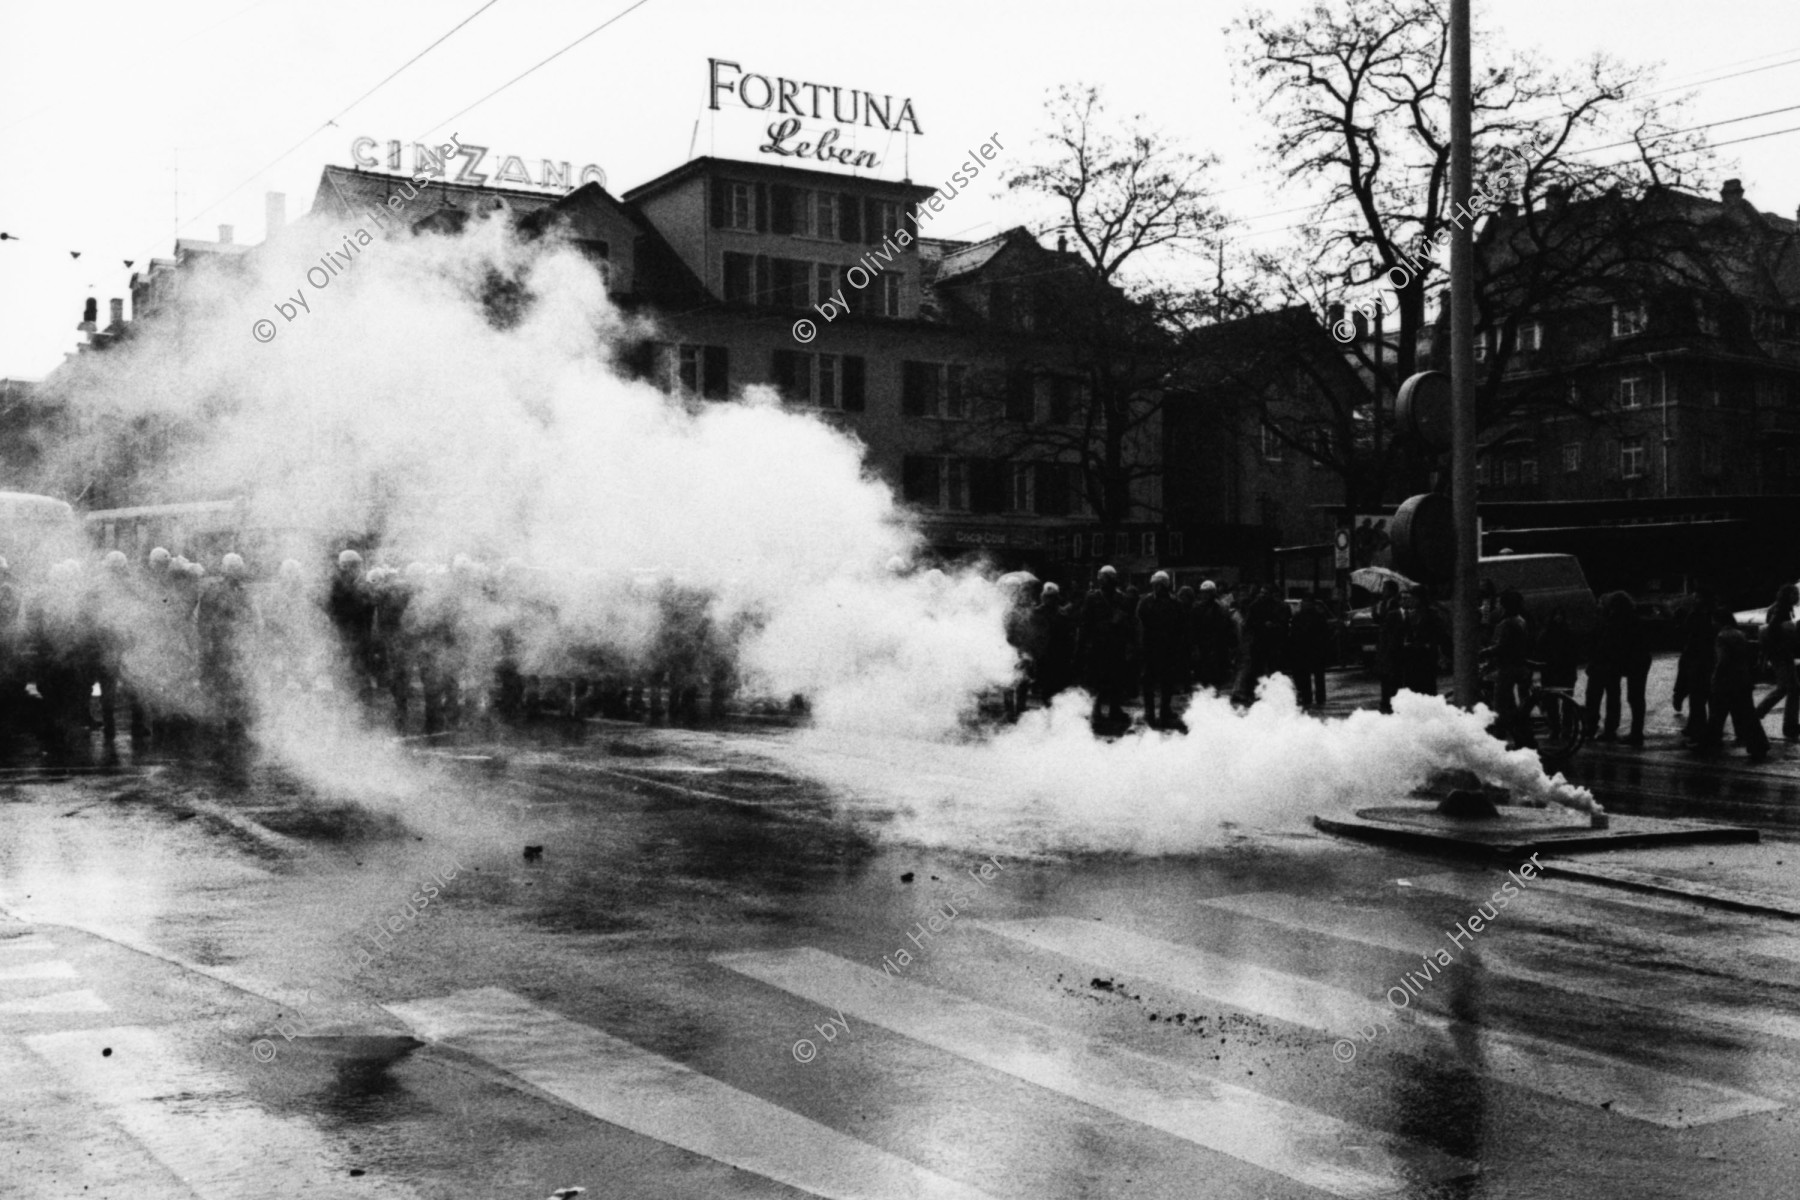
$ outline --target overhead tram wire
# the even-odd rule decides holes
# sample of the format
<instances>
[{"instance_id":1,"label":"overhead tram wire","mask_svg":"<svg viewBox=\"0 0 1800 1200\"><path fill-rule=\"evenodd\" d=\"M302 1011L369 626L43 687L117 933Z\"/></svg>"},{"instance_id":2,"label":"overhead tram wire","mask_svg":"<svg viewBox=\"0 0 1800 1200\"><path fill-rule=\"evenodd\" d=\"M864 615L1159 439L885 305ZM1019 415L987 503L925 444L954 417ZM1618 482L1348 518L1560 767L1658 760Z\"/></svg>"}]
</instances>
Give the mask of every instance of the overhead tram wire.
<instances>
[{"instance_id":1,"label":"overhead tram wire","mask_svg":"<svg viewBox=\"0 0 1800 1200\"><path fill-rule=\"evenodd\" d=\"M631 5L525 71L419 135L421 140L490 100L582 43L649 2L649 0L636 0Z\"/></svg>"},{"instance_id":2,"label":"overhead tram wire","mask_svg":"<svg viewBox=\"0 0 1800 1200\"><path fill-rule=\"evenodd\" d=\"M487 0L482 5L368 90L333 115L281 154L188 218L183 227L189 226L200 217L212 211L250 183L256 180L297 151L326 129L334 127L335 123L494 5L500 0ZM141 260L149 258L154 254L133 256Z\"/></svg>"}]
</instances>

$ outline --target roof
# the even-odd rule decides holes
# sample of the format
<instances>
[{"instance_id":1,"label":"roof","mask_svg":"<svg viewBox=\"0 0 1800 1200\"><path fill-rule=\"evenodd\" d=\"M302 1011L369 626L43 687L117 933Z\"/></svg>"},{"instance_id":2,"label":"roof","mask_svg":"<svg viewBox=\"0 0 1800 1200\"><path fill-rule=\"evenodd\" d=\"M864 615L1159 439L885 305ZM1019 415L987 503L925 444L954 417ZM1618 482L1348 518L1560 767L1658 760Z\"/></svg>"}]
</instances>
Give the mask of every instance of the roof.
<instances>
[{"instance_id":1,"label":"roof","mask_svg":"<svg viewBox=\"0 0 1800 1200\"><path fill-rule=\"evenodd\" d=\"M931 282L942 284L962 275L977 271L987 264L1006 246L1013 231L1008 230L982 241L973 243L944 243L946 251L939 260L937 270Z\"/></svg>"},{"instance_id":2,"label":"roof","mask_svg":"<svg viewBox=\"0 0 1800 1200\"><path fill-rule=\"evenodd\" d=\"M936 189L913 183L909 180L893 181L870 176L848 175L767 161L726 159L712 156L699 156L622 194L626 202L633 202L668 190L697 176L715 173L752 173L842 189L848 187L862 192L904 196L917 201L934 194Z\"/></svg>"},{"instance_id":3,"label":"roof","mask_svg":"<svg viewBox=\"0 0 1800 1200\"><path fill-rule=\"evenodd\" d=\"M311 212L347 214L383 206L404 187L414 187L432 202L407 211L412 224L445 208L474 211L497 203L516 213L527 214L557 203L564 195L536 190L464 184L435 179L416 185L411 176L330 165L324 167Z\"/></svg>"}]
</instances>

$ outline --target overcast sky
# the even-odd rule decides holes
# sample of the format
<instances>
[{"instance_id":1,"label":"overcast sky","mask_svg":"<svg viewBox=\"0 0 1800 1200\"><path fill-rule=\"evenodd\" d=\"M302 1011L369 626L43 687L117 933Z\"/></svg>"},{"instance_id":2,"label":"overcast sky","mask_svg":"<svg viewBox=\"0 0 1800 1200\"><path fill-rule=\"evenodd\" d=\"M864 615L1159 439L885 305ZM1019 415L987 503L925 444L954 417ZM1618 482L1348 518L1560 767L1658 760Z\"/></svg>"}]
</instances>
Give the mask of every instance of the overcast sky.
<instances>
[{"instance_id":1,"label":"overcast sky","mask_svg":"<svg viewBox=\"0 0 1800 1200\"><path fill-rule=\"evenodd\" d=\"M171 251L179 212L181 236L211 239L228 223L244 243L263 239L265 191L286 192L289 220L309 208L324 163L349 164L357 135L410 142L428 131L522 157L535 177L540 158L601 165L616 195L701 153L754 159L768 114L707 110L707 58L732 59L746 71L911 98L922 135L862 142L883 160L877 175L939 184L972 147L998 134L1003 168L1027 153L1049 88L1077 80L1103 84L1115 110L1147 112L1168 134L1221 157L1220 201L1254 245L1278 245L1304 196L1272 186L1256 109L1232 91L1232 46L1223 29L1245 6L1208 0L1011 1L921 0L888 5L822 0L651 0L469 113L462 110L630 5L631 0L501 0L327 128L319 127L477 9L483 0L165 0L9 1L0 10L0 229L18 240L0 241L0 377L40 378L75 344L83 299L128 296L128 268ZM1606 49L1627 60L1663 63L1666 84L1701 82L1691 113L1698 124L1800 103L1800 33L1791 0L1744 0L1724 7L1620 0L1512 0L1477 7L1476 24L1560 64ZM1800 205L1800 132L1727 146L1721 153L1759 208L1792 216ZM992 169L938 223L939 236L982 237L1033 216L991 187ZM1799 110L1713 129L1718 142L1800 126ZM1305 7L1276 0L1277 13Z\"/></svg>"}]
</instances>

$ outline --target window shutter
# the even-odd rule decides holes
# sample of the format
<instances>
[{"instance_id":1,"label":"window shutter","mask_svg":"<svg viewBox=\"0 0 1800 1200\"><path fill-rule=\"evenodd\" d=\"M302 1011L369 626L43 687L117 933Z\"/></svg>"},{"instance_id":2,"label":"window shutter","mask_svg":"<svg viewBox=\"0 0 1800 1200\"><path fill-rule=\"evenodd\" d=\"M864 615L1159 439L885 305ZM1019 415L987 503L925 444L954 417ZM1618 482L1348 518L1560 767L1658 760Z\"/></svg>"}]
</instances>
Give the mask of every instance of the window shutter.
<instances>
[{"instance_id":1,"label":"window shutter","mask_svg":"<svg viewBox=\"0 0 1800 1200\"><path fill-rule=\"evenodd\" d=\"M936 371L932 364L908 361L902 363L902 414L909 416L924 416L935 397L936 383Z\"/></svg>"},{"instance_id":2,"label":"window shutter","mask_svg":"<svg viewBox=\"0 0 1800 1200\"><path fill-rule=\"evenodd\" d=\"M1037 514L1047 516L1064 516L1068 514L1067 476L1060 463L1035 463L1034 496Z\"/></svg>"},{"instance_id":3,"label":"window shutter","mask_svg":"<svg viewBox=\"0 0 1800 1200\"><path fill-rule=\"evenodd\" d=\"M758 232L768 232L770 207L769 200L769 189L767 183L757 182L755 186L755 226Z\"/></svg>"},{"instance_id":4,"label":"window shutter","mask_svg":"<svg viewBox=\"0 0 1800 1200\"><path fill-rule=\"evenodd\" d=\"M760 305L768 305L773 303L772 297L770 271L770 259L765 255L758 255L755 259L755 286L752 301Z\"/></svg>"},{"instance_id":5,"label":"window shutter","mask_svg":"<svg viewBox=\"0 0 1800 1200\"><path fill-rule=\"evenodd\" d=\"M786 399L797 395L802 355L797 352L785 350L776 350L773 355L772 374L774 384Z\"/></svg>"},{"instance_id":6,"label":"window shutter","mask_svg":"<svg viewBox=\"0 0 1800 1200\"><path fill-rule=\"evenodd\" d=\"M841 360L842 409L848 412L863 412L866 406L865 391L865 359L860 356L844 355Z\"/></svg>"},{"instance_id":7,"label":"window shutter","mask_svg":"<svg viewBox=\"0 0 1800 1200\"><path fill-rule=\"evenodd\" d=\"M864 202L863 221L863 240L865 244L881 244L884 233L880 227L880 201L867 198Z\"/></svg>"},{"instance_id":8,"label":"window shutter","mask_svg":"<svg viewBox=\"0 0 1800 1200\"><path fill-rule=\"evenodd\" d=\"M771 187L770 196L772 204L770 228L774 234L792 234L795 230L795 188L778 184Z\"/></svg>"},{"instance_id":9,"label":"window shutter","mask_svg":"<svg viewBox=\"0 0 1800 1200\"><path fill-rule=\"evenodd\" d=\"M1006 473L1009 464L1003 460L984 458L970 461L970 510L977 513L998 513L1004 510Z\"/></svg>"},{"instance_id":10,"label":"window shutter","mask_svg":"<svg viewBox=\"0 0 1800 1200\"><path fill-rule=\"evenodd\" d=\"M710 205L710 223L712 228L723 228L727 223L727 207L730 185L727 181L717 177L713 177L708 179L708 186Z\"/></svg>"},{"instance_id":11,"label":"window shutter","mask_svg":"<svg viewBox=\"0 0 1800 1200\"><path fill-rule=\"evenodd\" d=\"M770 283L768 303L778 307L791 307L792 277L792 261L784 258L771 258L770 263Z\"/></svg>"},{"instance_id":12,"label":"window shutter","mask_svg":"<svg viewBox=\"0 0 1800 1200\"><path fill-rule=\"evenodd\" d=\"M935 506L939 503L940 484L939 477L941 460L927 456L907 455L903 460L902 477L902 490L904 499L910 503Z\"/></svg>"},{"instance_id":13,"label":"window shutter","mask_svg":"<svg viewBox=\"0 0 1800 1200\"><path fill-rule=\"evenodd\" d=\"M704 354L702 392L704 398L720 400L727 399L729 392L729 356L727 347L707 346L702 349Z\"/></svg>"},{"instance_id":14,"label":"window shutter","mask_svg":"<svg viewBox=\"0 0 1800 1200\"><path fill-rule=\"evenodd\" d=\"M723 257L724 273L724 299L729 302L749 302L752 298L751 278L752 268L751 256L733 252L726 252Z\"/></svg>"},{"instance_id":15,"label":"window shutter","mask_svg":"<svg viewBox=\"0 0 1800 1200\"><path fill-rule=\"evenodd\" d=\"M1007 420L1028 423L1032 421L1035 415L1033 379L1029 371L1015 370L1008 373L1006 383L1006 402L1005 415Z\"/></svg>"},{"instance_id":16,"label":"window shutter","mask_svg":"<svg viewBox=\"0 0 1800 1200\"><path fill-rule=\"evenodd\" d=\"M839 210L840 240L847 242L860 242L862 238L862 205L859 198L848 193L840 194Z\"/></svg>"},{"instance_id":17,"label":"window shutter","mask_svg":"<svg viewBox=\"0 0 1800 1200\"><path fill-rule=\"evenodd\" d=\"M649 379L655 372L659 355L660 344L652 340L646 340L630 346L619 358L619 363L628 377L635 379Z\"/></svg>"}]
</instances>

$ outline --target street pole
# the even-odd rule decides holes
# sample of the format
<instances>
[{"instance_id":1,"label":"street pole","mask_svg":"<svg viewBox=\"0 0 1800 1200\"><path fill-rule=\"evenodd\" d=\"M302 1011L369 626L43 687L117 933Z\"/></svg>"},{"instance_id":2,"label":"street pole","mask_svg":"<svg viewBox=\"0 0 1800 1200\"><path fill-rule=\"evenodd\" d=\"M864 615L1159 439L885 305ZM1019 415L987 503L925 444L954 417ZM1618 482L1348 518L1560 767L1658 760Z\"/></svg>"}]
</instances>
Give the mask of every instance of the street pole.
<instances>
[{"instance_id":1,"label":"street pole","mask_svg":"<svg viewBox=\"0 0 1800 1200\"><path fill-rule=\"evenodd\" d=\"M1476 418L1474 398L1472 220L1469 207L1472 191L1470 39L1470 0L1450 0L1450 68L1451 204L1448 210L1454 220L1450 246L1451 289L1452 513L1455 531L1455 552L1453 626L1453 701L1461 708L1473 707L1478 698L1478 649L1477 574Z\"/></svg>"}]
</instances>

